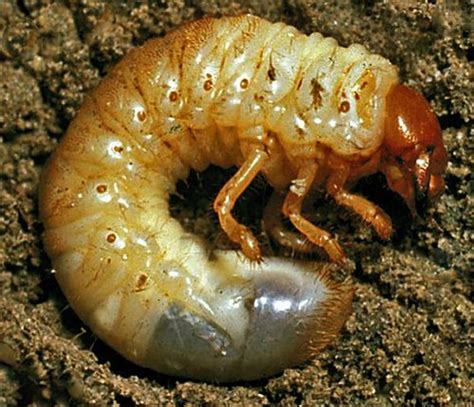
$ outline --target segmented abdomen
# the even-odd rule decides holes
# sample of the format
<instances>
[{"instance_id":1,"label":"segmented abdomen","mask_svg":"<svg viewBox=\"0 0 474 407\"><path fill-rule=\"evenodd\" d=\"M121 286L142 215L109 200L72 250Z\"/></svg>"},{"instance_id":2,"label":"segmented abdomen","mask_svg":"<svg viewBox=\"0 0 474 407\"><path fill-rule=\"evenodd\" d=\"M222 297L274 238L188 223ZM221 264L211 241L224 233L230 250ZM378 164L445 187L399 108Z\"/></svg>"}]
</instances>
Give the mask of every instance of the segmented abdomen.
<instances>
[{"instance_id":1,"label":"segmented abdomen","mask_svg":"<svg viewBox=\"0 0 474 407\"><path fill-rule=\"evenodd\" d=\"M320 145L328 146L340 155L371 155L381 144L386 92L398 81L397 69L381 56L370 54L362 45L353 45L348 48L339 47L334 39L315 34L307 37L294 28L281 23L273 24L252 16L220 19L205 19L190 23L171 33L164 39L152 40L132 52L116 67L95 93L95 100L98 110L104 112L102 119L107 122L110 116L114 117L120 130L124 129L139 138L141 144L152 148L160 143L160 151L154 154L162 154L162 144L173 151L185 165L200 170L209 163L221 166L239 165L247 152L247 146L263 133L270 131L276 135L281 148L273 159L281 166L286 159L290 161L316 156ZM269 181L280 186L282 181L274 174L267 174ZM153 140L145 139L148 134L154 134Z\"/></svg>"}]
</instances>

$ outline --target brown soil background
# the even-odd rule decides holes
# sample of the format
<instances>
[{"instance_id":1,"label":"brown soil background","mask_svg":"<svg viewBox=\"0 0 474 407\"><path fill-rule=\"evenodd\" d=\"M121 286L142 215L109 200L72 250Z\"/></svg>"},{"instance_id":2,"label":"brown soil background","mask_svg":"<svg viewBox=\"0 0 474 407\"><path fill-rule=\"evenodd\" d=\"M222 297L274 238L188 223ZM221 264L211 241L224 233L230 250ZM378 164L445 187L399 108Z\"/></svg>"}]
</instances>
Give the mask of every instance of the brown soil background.
<instances>
[{"instance_id":1,"label":"brown soil background","mask_svg":"<svg viewBox=\"0 0 474 407\"><path fill-rule=\"evenodd\" d=\"M86 0L76 1L2 0L0 8L0 405L197 405L473 405L472 386L473 360L469 327L472 318L473 206L471 171L474 158L472 123L474 113L472 69L473 49L472 10L468 1L389 1L245 0L233 2L224 0L116 1ZM450 157L446 193L424 222L413 222L401 201L387 190L382 177L373 177L358 189L377 202L393 217L397 232L390 242L380 242L373 232L351 214L327 202L318 212L324 226L336 233L356 265L354 311L338 341L307 364L266 380L236 385L218 385L177 380L132 365L95 338L70 309L56 283L40 240L42 228L37 215L37 186L41 168L75 114L85 94L128 49L153 36L162 35L185 20L207 15L251 12L274 21L285 21L308 33L315 31L335 37L343 46L356 41L385 56L400 67L402 80L424 92L439 116ZM210 171L205 178L193 178L197 190L209 195L202 211L192 207L177 210L184 221L202 234L217 227L207 207L217 184L225 180L219 171Z\"/></svg>"}]
</instances>

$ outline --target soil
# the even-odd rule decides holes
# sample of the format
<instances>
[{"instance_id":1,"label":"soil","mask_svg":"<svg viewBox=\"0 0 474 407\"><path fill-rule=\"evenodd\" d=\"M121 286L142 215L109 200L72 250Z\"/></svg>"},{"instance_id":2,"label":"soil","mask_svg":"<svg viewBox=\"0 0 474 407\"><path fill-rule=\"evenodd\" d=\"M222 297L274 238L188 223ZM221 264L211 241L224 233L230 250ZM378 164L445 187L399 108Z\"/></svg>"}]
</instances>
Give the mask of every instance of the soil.
<instances>
[{"instance_id":1,"label":"soil","mask_svg":"<svg viewBox=\"0 0 474 407\"><path fill-rule=\"evenodd\" d=\"M473 357L470 327L472 314L473 222L472 167L474 159L472 119L474 115L472 1L386 1L252 0L230 1L224 0L116 1L94 0L3 0L0 7L0 406L87 405L412 405L473 405L472 385ZM193 382L162 376L129 363L96 338L75 315L59 289L41 243L42 228L37 212L37 186L41 169L82 102L85 95L130 48L154 36L160 36L189 19L210 15L232 14L250 12L275 21L288 22L306 33L317 31L336 38L342 46L358 41L399 66L402 80L423 92L439 117L450 159L446 175L447 191L423 220L412 220L402 201L388 190L382 177L374 176L358 185L358 191L380 204L392 216L397 233L385 243L353 215L327 200L316 212L325 228L334 231L356 265L353 277L355 286L354 311L337 341L306 364L261 381L231 385ZM214 217L208 209L216 186L226 180L222 172L212 169L202 176L194 176L182 190L184 195L195 193L193 185L209 198L199 206L186 206L181 199L175 199L172 207L185 225L223 245ZM256 191L243 201L241 211L244 215L246 202L255 202Z\"/></svg>"}]
</instances>

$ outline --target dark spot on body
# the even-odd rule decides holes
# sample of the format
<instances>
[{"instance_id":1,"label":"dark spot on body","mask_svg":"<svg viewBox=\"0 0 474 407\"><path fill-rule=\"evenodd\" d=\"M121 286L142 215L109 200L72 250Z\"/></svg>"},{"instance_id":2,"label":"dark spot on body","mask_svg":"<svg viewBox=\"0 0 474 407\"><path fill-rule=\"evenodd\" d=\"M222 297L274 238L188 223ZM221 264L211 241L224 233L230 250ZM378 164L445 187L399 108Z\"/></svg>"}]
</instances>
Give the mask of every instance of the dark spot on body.
<instances>
[{"instance_id":1,"label":"dark spot on body","mask_svg":"<svg viewBox=\"0 0 474 407\"><path fill-rule=\"evenodd\" d=\"M135 287L135 291L142 291L146 288L148 280L148 276L145 274L140 274L137 279Z\"/></svg>"},{"instance_id":2,"label":"dark spot on body","mask_svg":"<svg viewBox=\"0 0 474 407\"><path fill-rule=\"evenodd\" d=\"M180 123L175 123L170 127L169 132L171 134L179 132L182 130L182 127Z\"/></svg>"},{"instance_id":3,"label":"dark spot on body","mask_svg":"<svg viewBox=\"0 0 474 407\"><path fill-rule=\"evenodd\" d=\"M178 93L175 91L171 91L173 92L170 92L169 96L169 100L172 102L174 102L178 100Z\"/></svg>"},{"instance_id":4,"label":"dark spot on body","mask_svg":"<svg viewBox=\"0 0 474 407\"><path fill-rule=\"evenodd\" d=\"M341 102L339 106L339 112L346 113L350 110L350 103L346 100L345 100Z\"/></svg>"},{"instance_id":5,"label":"dark spot on body","mask_svg":"<svg viewBox=\"0 0 474 407\"><path fill-rule=\"evenodd\" d=\"M116 241L117 237L115 234L116 233L109 233L106 238L107 242L111 244L112 244Z\"/></svg>"},{"instance_id":6,"label":"dark spot on body","mask_svg":"<svg viewBox=\"0 0 474 407\"><path fill-rule=\"evenodd\" d=\"M207 79L204 83L204 90L207 91L211 90L213 85L212 81L211 79Z\"/></svg>"},{"instance_id":7,"label":"dark spot on body","mask_svg":"<svg viewBox=\"0 0 474 407\"><path fill-rule=\"evenodd\" d=\"M321 106L322 102L322 97L321 93L325 90L324 89L316 78L311 79L311 93L313 100L313 105L315 109L317 109Z\"/></svg>"},{"instance_id":8,"label":"dark spot on body","mask_svg":"<svg viewBox=\"0 0 474 407\"><path fill-rule=\"evenodd\" d=\"M270 81L275 81L276 79L276 71L274 67L272 66L271 65L267 72L267 75Z\"/></svg>"},{"instance_id":9,"label":"dark spot on body","mask_svg":"<svg viewBox=\"0 0 474 407\"><path fill-rule=\"evenodd\" d=\"M146 120L147 116L146 112L144 110L140 110L139 112L138 110L137 117L140 122L144 122Z\"/></svg>"},{"instance_id":10,"label":"dark spot on body","mask_svg":"<svg viewBox=\"0 0 474 407\"><path fill-rule=\"evenodd\" d=\"M306 134L304 130L297 126L294 128L296 128L296 132L300 138L304 138Z\"/></svg>"},{"instance_id":11,"label":"dark spot on body","mask_svg":"<svg viewBox=\"0 0 474 407\"><path fill-rule=\"evenodd\" d=\"M101 194L106 192L107 190L107 186L103 184L101 184L96 187L96 191Z\"/></svg>"}]
</instances>

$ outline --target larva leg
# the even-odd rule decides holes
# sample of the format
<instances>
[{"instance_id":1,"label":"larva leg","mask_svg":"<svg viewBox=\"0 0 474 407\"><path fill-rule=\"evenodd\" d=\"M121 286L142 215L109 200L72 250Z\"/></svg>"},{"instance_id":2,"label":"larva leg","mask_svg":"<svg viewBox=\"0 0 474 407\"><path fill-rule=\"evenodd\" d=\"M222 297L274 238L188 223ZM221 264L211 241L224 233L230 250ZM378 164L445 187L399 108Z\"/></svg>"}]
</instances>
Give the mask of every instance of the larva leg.
<instances>
[{"instance_id":1,"label":"larva leg","mask_svg":"<svg viewBox=\"0 0 474 407\"><path fill-rule=\"evenodd\" d=\"M377 233L382 239L386 239L390 237L392 233L392 226L391 221L387 214L379 207L362 197L348 192L344 187L347 179L349 175L350 169L348 164L340 160L336 161L332 160L331 164L332 170L331 174L328 179L326 188L328 192L335 200L338 204L351 209L358 214L367 222L373 226Z\"/></svg>"},{"instance_id":2,"label":"larva leg","mask_svg":"<svg viewBox=\"0 0 474 407\"><path fill-rule=\"evenodd\" d=\"M288 230L283 224L280 214L281 213L280 209L282 206L284 200L284 196L281 191L274 191L264 211L263 218L263 227L271 237L274 240L280 245L291 249L299 253L311 253L314 251L314 247L310 241L306 237L299 233Z\"/></svg>"},{"instance_id":3,"label":"larva leg","mask_svg":"<svg viewBox=\"0 0 474 407\"><path fill-rule=\"evenodd\" d=\"M267 153L261 149L257 148L253 150L234 176L226 183L217 196L214 202L214 210L217 212L221 226L230 239L240 245L243 252L249 259L260 262L262 257L259 245L257 240L250 229L238 223L233 216L231 212L238 198L245 190L263 167L268 158Z\"/></svg>"},{"instance_id":4,"label":"larva leg","mask_svg":"<svg viewBox=\"0 0 474 407\"><path fill-rule=\"evenodd\" d=\"M298 178L294 180L286 197L282 208L283 214L289 218L293 225L311 241L316 245L324 249L333 261L341 263L345 257L343 250L334 238L327 232L314 225L303 217L301 213L302 204L312 185L318 169L318 165L314 162L307 165L302 166L298 173Z\"/></svg>"}]
</instances>

